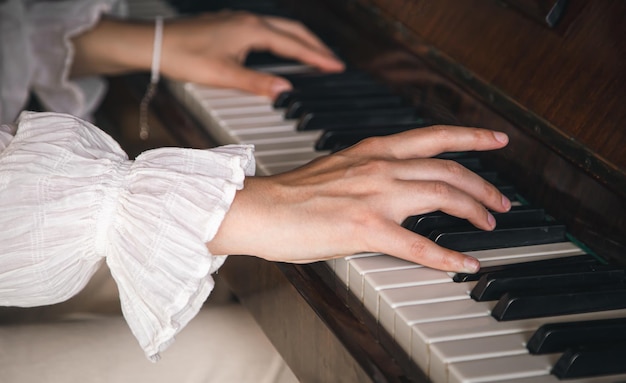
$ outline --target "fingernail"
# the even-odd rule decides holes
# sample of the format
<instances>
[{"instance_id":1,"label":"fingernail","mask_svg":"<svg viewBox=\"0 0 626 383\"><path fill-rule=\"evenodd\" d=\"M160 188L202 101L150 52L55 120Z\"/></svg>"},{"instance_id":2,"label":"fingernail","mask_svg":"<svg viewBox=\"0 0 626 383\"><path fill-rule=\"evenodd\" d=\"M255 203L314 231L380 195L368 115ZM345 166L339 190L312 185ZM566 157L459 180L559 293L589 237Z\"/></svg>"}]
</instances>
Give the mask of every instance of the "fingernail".
<instances>
[{"instance_id":1,"label":"fingernail","mask_svg":"<svg viewBox=\"0 0 626 383\"><path fill-rule=\"evenodd\" d=\"M480 267L480 262L475 258L467 256L464 261L464 264L465 272L470 273L475 273L479 271Z\"/></svg>"},{"instance_id":2,"label":"fingernail","mask_svg":"<svg viewBox=\"0 0 626 383\"><path fill-rule=\"evenodd\" d=\"M272 82L271 89L273 95L276 96L283 92L288 91L292 89L292 86L290 82L282 78L277 78Z\"/></svg>"},{"instance_id":3,"label":"fingernail","mask_svg":"<svg viewBox=\"0 0 626 383\"><path fill-rule=\"evenodd\" d=\"M499 132L493 132L493 134L496 140L502 143L507 143L508 141L508 137L505 133Z\"/></svg>"},{"instance_id":4,"label":"fingernail","mask_svg":"<svg viewBox=\"0 0 626 383\"><path fill-rule=\"evenodd\" d=\"M503 194L502 199L502 206L508 211L511 207L511 203L509 199L505 196Z\"/></svg>"},{"instance_id":5,"label":"fingernail","mask_svg":"<svg viewBox=\"0 0 626 383\"><path fill-rule=\"evenodd\" d=\"M490 226L490 228L495 228L496 224L496 221L493 215L489 212L487 212L488 216L487 215L488 222Z\"/></svg>"}]
</instances>

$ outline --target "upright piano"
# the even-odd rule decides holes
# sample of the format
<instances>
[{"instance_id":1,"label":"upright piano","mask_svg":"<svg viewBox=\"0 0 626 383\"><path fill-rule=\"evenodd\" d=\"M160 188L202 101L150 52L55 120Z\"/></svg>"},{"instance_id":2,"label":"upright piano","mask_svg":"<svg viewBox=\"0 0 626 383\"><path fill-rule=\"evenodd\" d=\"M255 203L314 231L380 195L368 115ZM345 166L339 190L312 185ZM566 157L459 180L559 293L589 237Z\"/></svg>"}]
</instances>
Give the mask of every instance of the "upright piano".
<instances>
[{"instance_id":1,"label":"upright piano","mask_svg":"<svg viewBox=\"0 0 626 383\"><path fill-rule=\"evenodd\" d=\"M237 91L165 80L152 103L152 110L183 146L202 148L229 143L255 143L260 174L269 175L288 170L370 135L390 134L412 125L447 124L484 127L507 132L511 142L505 149L481 154L454 153L447 156L490 178L515 200L515 211L527 217L519 221L500 216L504 229L528 229L532 238L559 231L557 239L526 242L515 234L494 239L499 245L472 244L474 240L464 236L467 225L439 214L407 218L406 229L427 230L433 223L440 234L454 234L449 245L481 258L485 273L473 276L451 275L378 254L359 254L331 261L304 265L281 264L244 256L231 256L220 272L239 299L247 307L302 382L560 382L626 382L626 299L623 273L626 260L626 130L621 127L626 118L626 2L606 0L314 0L280 1L280 9L266 0L208 1L214 9L223 7L286 15L300 20L323 37L349 65L347 76L328 79L299 64L256 54L248 65L289 76L297 88L284 105L273 105L271 100ZM207 10L206 3L182 0L145 8L136 1L129 3L132 16L173 15ZM143 76L124 79L140 95L146 85ZM538 228L525 221L538 218ZM380 122L377 116L388 116L392 120Z\"/></svg>"}]
</instances>

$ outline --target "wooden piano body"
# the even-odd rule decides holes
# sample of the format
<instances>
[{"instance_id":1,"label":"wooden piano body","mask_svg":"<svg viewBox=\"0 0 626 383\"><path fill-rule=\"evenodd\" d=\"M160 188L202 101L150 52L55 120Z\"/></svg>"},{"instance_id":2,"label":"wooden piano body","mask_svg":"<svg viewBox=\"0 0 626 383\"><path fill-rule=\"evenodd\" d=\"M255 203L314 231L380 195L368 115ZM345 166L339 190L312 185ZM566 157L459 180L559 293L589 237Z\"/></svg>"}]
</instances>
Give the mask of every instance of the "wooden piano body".
<instances>
[{"instance_id":1,"label":"wooden piano body","mask_svg":"<svg viewBox=\"0 0 626 383\"><path fill-rule=\"evenodd\" d=\"M532 202L543 206L553 216L566 223L571 234L591 250L614 263L626 264L626 130L621 127L626 118L626 73L626 3L617 1L443 0L308 0L283 3L316 31L331 36L346 59L355 66L377 76L442 123L487 127L507 132L512 141L506 149L484 155ZM298 377L304 382L428 382L426 374L414 365L325 264L297 265L271 263L251 257L232 256L220 272L245 306L249 309ZM165 86L154 101L154 110L183 146L204 147L215 145L209 134L170 97Z\"/></svg>"}]
</instances>

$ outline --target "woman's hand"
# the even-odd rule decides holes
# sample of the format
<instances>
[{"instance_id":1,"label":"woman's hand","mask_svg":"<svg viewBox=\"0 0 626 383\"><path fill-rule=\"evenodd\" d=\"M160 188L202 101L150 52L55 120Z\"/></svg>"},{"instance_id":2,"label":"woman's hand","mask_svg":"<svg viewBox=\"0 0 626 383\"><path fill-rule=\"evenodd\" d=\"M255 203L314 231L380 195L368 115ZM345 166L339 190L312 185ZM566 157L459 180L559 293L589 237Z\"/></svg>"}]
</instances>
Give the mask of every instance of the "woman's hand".
<instances>
[{"instance_id":1,"label":"woman's hand","mask_svg":"<svg viewBox=\"0 0 626 383\"><path fill-rule=\"evenodd\" d=\"M324 44L304 26L298 22L273 16L259 16L244 12L223 11L215 14L207 14L192 18L177 20L166 24L164 31L164 39L162 65L163 73L175 79L191 81L203 84L241 89L273 98L281 92L292 88L287 80L276 76L247 69L242 64L250 51L269 51L279 56L297 60L325 71L335 72L343 70L344 66Z\"/></svg>"},{"instance_id":2,"label":"woman's hand","mask_svg":"<svg viewBox=\"0 0 626 383\"><path fill-rule=\"evenodd\" d=\"M163 75L178 80L195 82L201 84L241 89L273 98L279 93L291 88L291 84L285 79L266 73L258 72L245 68L242 64L250 51L269 51L283 57L297 60L325 71L334 72L344 70L344 65L321 41L300 23L282 18L269 16L259 16L244 12L225 12L189 17L166 21L164 26L160 68ZM75 50L72 72L73 77L98 74L116 74L140 70L149 71L151 67L154 36L154 24L150 23L104 18L92 29L72 39Z\"/></svg>"},{"instance_id":3,"label":"woman's hand","mask_svg":"<svg viewBox=\"0 0 626 383\"><path fill-rule=\"evenodd\" d=\"M495 221L488 209L500 212L510 210L510 202L491 184L454 162L428 158L444 152L499 149L508 143L507 135L482 129L442 126L434 126L385 137L370 138L346 150L320 158L299 169L271 177L251 177L246 180L244 189L239 191L216 236L207 246L212 254L249 254L272 260L291 262L310 262L362 252L381 252L442 270L474 272L480 267L477 260L460 253L440 247L429 240L401 227L401 223L409 216L440 210L452 215L467 219L478 228L491 231L495 226Z\"/></svg>"}]
</instances>

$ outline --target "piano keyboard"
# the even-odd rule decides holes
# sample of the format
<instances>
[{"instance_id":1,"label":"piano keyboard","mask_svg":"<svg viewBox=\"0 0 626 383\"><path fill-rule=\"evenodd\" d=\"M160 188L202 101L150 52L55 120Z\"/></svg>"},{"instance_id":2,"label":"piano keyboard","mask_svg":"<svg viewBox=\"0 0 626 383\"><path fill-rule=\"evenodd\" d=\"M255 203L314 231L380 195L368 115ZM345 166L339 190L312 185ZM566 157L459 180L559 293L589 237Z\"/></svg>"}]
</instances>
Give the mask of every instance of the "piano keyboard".
<instances>
[{"instance_id":1,"label":"piano keyboard","mask_svg":"<svg viewBox=\"0 0 626 383\"><path fill-rule=\"evenodd\" d=\"M512 382L516 383L539 382L560 382L551 372L561 354L529 355L526 345L538 328L547 323L617 318L626 317L626 308L602 311L506 321L498 321L492 315L496 301L476 302L470 295L478 281L460 282L453 281L454 274L439 271L381 254L368 253L354 255L326 262L336 275L373 316L380 327L386 331L433 382ZM274 107L270 99L236 90L212 88L195 84L165 80L170 90L220 144L254 144L257 163L257 175L271 175L293 169L329 152L315 150L315 144L324 133L318 130L302 131L296 130L297 120L284 119L285 109ZM501 265L519 265L527 262L576 257L588 257L580 247L568 241L525 246L475 250L466 252L479 259L483 268ZM156 14L153 8L140 6L141 1L131 1L128 7L132 16L176 15L174 10L162 4ZM312 69L302 65L280 63L263 69L281 74L307 73ZM596 383L626 381L626 374L572 379L566 381Z\"/></svg>"}]
</instances>

